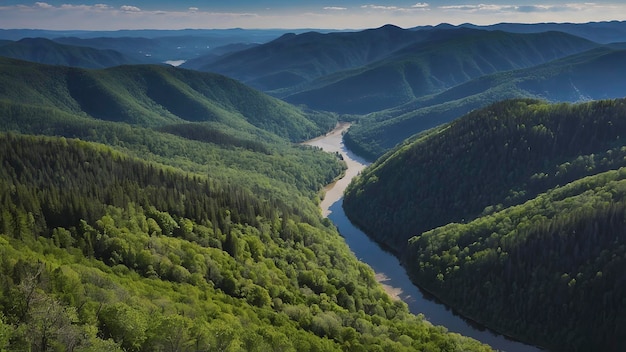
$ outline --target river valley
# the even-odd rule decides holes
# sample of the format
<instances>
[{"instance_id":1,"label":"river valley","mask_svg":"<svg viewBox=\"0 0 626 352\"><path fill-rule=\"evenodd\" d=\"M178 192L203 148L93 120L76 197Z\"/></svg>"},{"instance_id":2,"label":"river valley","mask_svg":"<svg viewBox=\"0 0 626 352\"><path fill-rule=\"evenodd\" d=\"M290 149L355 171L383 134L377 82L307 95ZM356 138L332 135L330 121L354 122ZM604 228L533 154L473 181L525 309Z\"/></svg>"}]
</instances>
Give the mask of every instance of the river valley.
<instances>
[{"instance_id":1,"label":"river valley","mask_svg":"<svg viewBox=\"0 0 626 352\"><path fill-rule=\"evenodd\" d=\"M342 138L343 134L351 125L341 123L337 128L324 136L305 142L305 144L318 147L328 152L341 154L348 167L343 178L325 188L325 196L320 205L324 216L328 217L335 225L355 255L362 261L371 266L376 273L376 277L390 295L407 303L411 312L415 314L423 314L432 324L444 326L450 331L471 337L489 345L498 350L512 352L540 351L539 348L515 341L493 332L479 325L468 321L456 314L448 307L430 298L411 282L405 270L400 264L397 258L384 250L349 221L342 208L343 196L344 191L352 179L360 173L368 164L364 159L360 158L346 148Z\"/></svg>"}]
</instances>

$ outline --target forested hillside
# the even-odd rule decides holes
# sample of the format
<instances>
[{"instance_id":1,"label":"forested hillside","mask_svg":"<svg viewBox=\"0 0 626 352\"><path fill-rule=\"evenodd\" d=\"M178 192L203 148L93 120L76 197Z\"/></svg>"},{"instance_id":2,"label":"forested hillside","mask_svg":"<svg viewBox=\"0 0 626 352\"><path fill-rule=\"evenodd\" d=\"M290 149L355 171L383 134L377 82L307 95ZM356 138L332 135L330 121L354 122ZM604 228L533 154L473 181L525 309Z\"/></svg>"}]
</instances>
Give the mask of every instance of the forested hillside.
<instances>
[{"instance_id":1,"label":"forested hillside","mask_svg":"<svg viewBox=\"0 0 626 352\"><path fill-rule=\"evenodd\" d=\"M467 29L437 29L418 31L407 30L389 25L380 28L354 32L324 34L315 32L287 35L257 47L232 54L199 69L205 71L217 72L237 79L295 104L304 104L314 109L347 113L367 113L393 107L415 98L434 93L482 75L507 70L532 66L593 48L598 45L582 38L556 32L533 34L515 34L502 32Z\"/></svg>"},{"instance_id":2,"label":"forested hillside","mask_svg":"<svg viewBox=\"0 0 626 352\"><path fill-rule=\"evenodd\" d=\"M556 102L580 102L592 100L620 98L626 96L626 83L619 78L626 73L626 68L623 64L626 54L626 50L601 47L539 65L523 69L503 72L482 76L433 95L423 97L385 111L370 114L360 119L360 123L354 125L346 135L346 142L354 152L374 160L414 134L450 121L468 112L502 100L517 98L536 98Z\"/></svg>"},{"instance_id":3,"label":"forested hillside","mask_svg":"<svg viewBox=\"0 0 626 352\"><path fill-rule=\"evenodd\" d=\"M521 205L508 208L496 213L481 217L466 224L453 223L424 233L411 239L406 266L415 281L461 313L511 336L559 351L623 351L626 347L626 276L623 270L626 263L626 167L587 177L561 187L555 188Z\"/></svg>"},{"instance_id":4,"label":"forested hillside","mask_svg":"<svg viewBox=\"0 0 626 352\"><path fill-rule=\"evenodd\" d=\"M185 173L128 157L107 147L77 140L9 135L0 137L2 164L0 236L2 294L0 298L1 348L47 350L54 348L81 350L259 350L278 349L298 351L317 350L372 349L414 350L424 348L442 350L454 345L456 349L486 350L476 342L443 331L408 313L405 304L391 300L376 281L370 268L358 263L334 229L322 224L316 205L291 199L288 205L280 195L260 197L251 192L252 186L201 175Z\"/></svg>"},{"instance_id":5,"label":"forested hillside","mask_svg":"<svg viewBox=\"0 0 626 352\"><path fill-rule=\"evenodd\" d=\"M607 100L574 105L548 103L532 100L514 100L498 103L471 113L455 121L417 136L373 164L350 186L345 196L344 207L348 216L371 236L401 255L414 280L456 309L481 323L529 342L560 350L620 350L624 345L624 325L620 319L624 308L622 274L617 270L625 243L623 210L625 199L621 191L623 171L610 172L626 165L626 100Z\"/></svg>"},{"instance_id":6,"label":"forested hillside","mask_svg":"<svg viewBox=\"0 0 626 352\"><path fill-rule=\"evenodd\" d=\"M19 351L188 351L211 350L246 351L421 350L490 350L488 346L433 326L421 317L410 314L405 304L391 299L376 280L371 269L355 258L328 219L323 219L317 204L322 187L340 175L346 166L334 155L291 143L325 132L337 123L335 115L298 109L221 76L159 66L126 66L105 70L84 70L1 59L0 76L0 256L0 350Z\"/></svg>"},{"instance_id":7,"label":"forested hillside","mask_svg":"<svg viewBox=\"0 0 626 352\"><path fill-rule=\"evenodd\" d=\"M245 82L296 105L348 115L357 122L346 135L346 144L359 155L373 161L413 134L452 120L470 111L504 99L531 98L573 102L622 97L626 92L626 87L616 78L623 69L620 51L603 48L597 43L562 32L520 33L440 26L415 30L407 30L392 26L356 32L320 34L316 32L286 35L271 42L232 54L199 69L218 72Z\"/></svg>"},{"instance_id":8,"label":"forested hillside","mask_svg":"<svg viewBox=\"0 0 626 352\"><path fill-rule=\"evenodd\" d=\"M285 103L223 76L162 66L123 66L102 70L88 70L58 66L49 66L0 57L0 100L27 105L58 109L68 113L89 116L99 119L154 127L183 122L205 122L250 134L264 134L268 131L294 141L301 141L328 131L336 124L336 118L333 114L305 111Z\"/></svg>"},{"instance_id":9,"label":"forested hillside","mask_svg":"<svg viewBox=\"0 0 626 352\"><path fill-rule=\"evenodd\" d=\"M295 104L304 104L314 109L345 113L362 114L379 111L399 106L418 98L437 93L475 78L498 72L530 67L594 48L597 44L577 37L557 32L549 32L538 34L517 34L495 31L487 31L464 29L432 30L426 39L406 46L375 62L368 65L321 78L294 94L288 96L284 99Z\"/></svg>"},{"instance_id":10,"label":"forested hillside","mask_svg":"<svg viewBox=\"0 0 626 352\"><path fill-rule=\"evenodd\" d=\"M392 25L388 25L375 29L370 29L358 32L330 33L309 32L300 34L290 33L262 45L228 55L216 61L203 66L196 66L191 62L191 67L203 71L217 72L240 80L247 84L265 91L288 91L312 80L340 71L359 67L381 59L393 52L410 44L424 39L428 34L408 31Z\"/></svg>"}]
</instances>

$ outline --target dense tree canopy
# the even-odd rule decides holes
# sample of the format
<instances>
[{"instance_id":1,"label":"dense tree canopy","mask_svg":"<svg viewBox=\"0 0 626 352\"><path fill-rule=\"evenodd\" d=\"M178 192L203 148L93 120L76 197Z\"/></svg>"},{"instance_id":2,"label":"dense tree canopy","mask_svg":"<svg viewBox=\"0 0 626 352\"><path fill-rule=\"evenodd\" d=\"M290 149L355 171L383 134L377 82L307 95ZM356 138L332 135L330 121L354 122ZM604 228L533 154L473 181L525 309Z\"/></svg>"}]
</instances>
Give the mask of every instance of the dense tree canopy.
<instances>
[{"instance_id":1,"label":"dense tree canopy","mask_svg":"<svg viewBox=\"0 0 626 352\"><path fill-rule=\"evenodd\" d=\"M626 100L600 101L574 105L562 103L553 105L533 100L514 100L494 104L486 108L471 113L455 121L419 135L379 160L351 185L347 192L344 204L348 216L378 240L398 250L403 249L409 237L448 223L468 221L487 211L521 203L559 184L565 184L581 177L623 166L626 141Z\"/></svg>"},{"instance_id":2,"label":"dense tree canopy","mask_svg":"<svg viewBox=\"0 0 626 352\"><path fill-rule=\"evenodd\" d=\"M104 146L76 140L7 134L0 136L1 164L0 202L3 206L0 218L0 307L3 336L0 347L21 350L81 350L122 349L128 351L167 350L203 350L264 351L269 349L298 350L409 350L425 348L437 350L487 350L486 346L440 329L409 313L405 304L391 300L374 278L372 270L355 259L334 228L322 225L317 208L291 207L279 198L262 199L240 186L138 160Z\"/></svg>"},{"instance_id":3,"label":"dense tree canopy","mask_svg":"<svg viewBox=\"0 0 626 352\"><path fill-rule=\"evenodd\" d=\"M347 214L377 240L397 250L415 282L464 314L495 329L529 342L558 350L622 350L626 344L623 320L625 288L622 267L626 242L624 176L626 149L626 100L554 105L532 100L515 100L498 103L418 136L387 155L364 172L348 191L344 203Z\"/></svg>"},{"instance_id":4,"label":"dense tree canopy","mask_svg":"<svg viewBox=\"0 0 626 352\"><path fill-rule=\"evenodd\" d=\"M430 350L434 351L489 350L488 346L445 330L409 313L405 304L391 299L376 281L372 269L357 260L329 221L322 218L317 204L322 186L337 178L346 166L334 155L291 143L329 130L336 122L335 115L302 110L256 92L224 77L162 67L122 67L101 72L38 65L3 59L0 63L0 78L14 90L0 89L0 215L0 350L32 351L189 351L212 350L239 351Z\"/></svg>"},{"instance_id":5,"label":"dense tree canopy","mask_svg":"<svg viewBox=\"0 0 626 352\"><path fill-rule=\"evenodd\" d=\"M576 181L562 187L558 187L523 204L481 217L467 224L454 223L428 231L410 240L408 268L422 285L464 313L514 336L543 345L555 350L594 350L619 351L626 347L626 325L624 320L626 289L623 270L625 264L626 232L626 168L620 168Z\"/></svg>"}]
</instances>

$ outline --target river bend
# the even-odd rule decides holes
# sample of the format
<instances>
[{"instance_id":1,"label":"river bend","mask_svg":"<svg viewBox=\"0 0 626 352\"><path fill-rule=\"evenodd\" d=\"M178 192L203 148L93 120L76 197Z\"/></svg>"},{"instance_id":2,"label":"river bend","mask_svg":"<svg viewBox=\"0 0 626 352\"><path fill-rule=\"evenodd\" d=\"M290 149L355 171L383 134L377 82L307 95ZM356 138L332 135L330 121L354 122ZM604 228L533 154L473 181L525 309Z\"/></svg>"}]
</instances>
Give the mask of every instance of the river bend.
<instances>
[{"instance_id":1,"label":"river bend","mask_svg":"<svg viewBox=\"0 0 626 352\"><path fill-rule=\"evenodd\" d=\"M369 163L348 150L343 143L343 133L351 126L345 123L339 125L331 132L323 136L305 142L305 144L318 147L328 152L341 154L348 167L344 177L325 188L325 196L320 205L324 216L328 217L335 225L352 251L359 259L372 267L376 274L377 279L391 296L402 300L408 304L410 311L414 314L423 314L428 321L435 325L443 325L450 331L459 333L473 338L489 345L498 350L512 352L518 352L541 351L538 348L509 339L468 321L453 312L450 308L429 298L411 282L405 270L400 264L397 258L384 250L349 221L342 208L344 191L352 179L360 173Z\"/></svg>"}]
</instances>

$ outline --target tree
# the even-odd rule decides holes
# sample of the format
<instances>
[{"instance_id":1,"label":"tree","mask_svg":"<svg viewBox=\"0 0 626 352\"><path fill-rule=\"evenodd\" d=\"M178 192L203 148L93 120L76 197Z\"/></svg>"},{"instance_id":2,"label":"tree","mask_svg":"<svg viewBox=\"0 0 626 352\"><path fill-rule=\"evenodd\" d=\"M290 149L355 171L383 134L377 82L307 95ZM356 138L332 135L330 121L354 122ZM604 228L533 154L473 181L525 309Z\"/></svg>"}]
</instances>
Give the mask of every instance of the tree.
<instances>
[{"instance_id":1,"label":"tree","mask_svg":"<svg viewBox=\"0 0 626 352\"><path fill-rule=\"evenodd\" d=\"M186 351L195 344L192 334L194 324L192 320L186 317L179 315L169 315L158 318L156 325L151 331L151 340L154 350L158 350L166 352L175 352Z\"/></svg>"},{"instance_id":2,"label":"tree","mask_svg":"<svg viewBox=\"0 0 626 352\"><path fill-rule=\"evenodd\" d=\"M252 284L252 287L246 289L246 300L252 305L259 307L268 306L271 302L271 298L269 295L268 291L264 288L256 284Z\"/></svg>"},{"instance_id":3,"label":"tree","mask_svg":"<svg viewBox=\"0 0 626 352\"><path fill-rule=\"evenodd\" d=\"M123 348L129 351L139 351L147 337L146 332L148 328L148 318L143 311L131 307L124 303L120 302L104 307L99 316L102 331L105 333L105 336L113 338L116 342L120 343Z\"/></svg>"},{"instance_id":4,"label":"tree","mask_svg":"<svg viewBox=\"0 0 626 352\"><path fill-rule=\"evenodd\" d=\"M52 350L56 346L62 346L66 351L71 351L80 344L81 336L79 326L73 324L78 321L76 311L73 307L64 307L56 300L42 293L37 292L31 302L28 321L26 325L26 336L33 350L42 351Z\"/></svg>"},{"instance_id":5,"label":"tree","mask_svg":"<svg viewBox=\"0 0 626 352\"><path fill-rule=\"evenodd\" d=\"M0 312L0 351L4 351L7 347L11 338L13 330L13 327L10 325L5 323L4 318L4 317Z\"/></svg>"}]
</instances>

